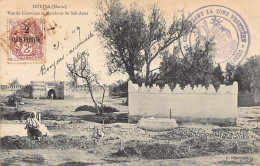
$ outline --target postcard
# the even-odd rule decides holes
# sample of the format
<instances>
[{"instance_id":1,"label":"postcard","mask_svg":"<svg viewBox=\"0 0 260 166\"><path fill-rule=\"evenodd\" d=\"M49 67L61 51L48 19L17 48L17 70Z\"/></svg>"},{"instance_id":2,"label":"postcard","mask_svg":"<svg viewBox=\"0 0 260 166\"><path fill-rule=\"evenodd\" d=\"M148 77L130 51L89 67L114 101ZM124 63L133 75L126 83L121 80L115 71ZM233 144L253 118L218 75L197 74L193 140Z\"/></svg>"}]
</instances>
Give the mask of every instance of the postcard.
<instances>
[{"instance_id":1,"label":"postcard","mask_svg":"<svg viewBox=\"0 0 260 166\"><path fill-rule=\"evenodd\" d=\"M199 0L77 0L43 0L0 0L0 112L1 165L139 165L260 165L260 46L260 3L256 0L217 0L213 1Z\"/></svg>"}]
</instances>

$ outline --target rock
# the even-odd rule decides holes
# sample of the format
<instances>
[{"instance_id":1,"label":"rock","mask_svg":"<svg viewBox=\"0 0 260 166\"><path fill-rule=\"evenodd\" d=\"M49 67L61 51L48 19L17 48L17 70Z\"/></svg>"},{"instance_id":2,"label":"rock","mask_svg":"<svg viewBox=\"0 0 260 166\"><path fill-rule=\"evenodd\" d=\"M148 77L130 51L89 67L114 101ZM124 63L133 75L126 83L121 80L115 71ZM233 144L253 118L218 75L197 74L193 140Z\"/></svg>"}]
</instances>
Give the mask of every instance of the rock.
<instances>
[{"instance_id":1,"label":"rock","mask_svg":"<svg viewBox=\"0 0 260 166\"><path fill-rule=\"evenodd\" d=\"M116 140L114 138L110 136L110 137L107 138L107 140Z\"/></svg>"}]
</instances>

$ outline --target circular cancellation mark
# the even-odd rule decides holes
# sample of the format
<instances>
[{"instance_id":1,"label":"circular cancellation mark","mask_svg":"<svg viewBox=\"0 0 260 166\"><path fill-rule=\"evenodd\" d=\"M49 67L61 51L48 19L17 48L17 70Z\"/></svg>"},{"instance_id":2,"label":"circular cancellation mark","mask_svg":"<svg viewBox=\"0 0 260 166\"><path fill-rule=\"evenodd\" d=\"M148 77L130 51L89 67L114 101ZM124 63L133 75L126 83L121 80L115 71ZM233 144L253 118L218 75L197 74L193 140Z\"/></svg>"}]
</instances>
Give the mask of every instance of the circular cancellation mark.
<instances>
[{"instance_id":1,"label":"circular cancellation mark","mask_svg":"<svg viewBox=\"0 0 260 166\"><path fill-rule=\"evenodd\" d=\"M214 63L219 64L222 66L229 63L235 66L241 63L241 62L247 54L250 44L250 32L248 27L246 23L242 17L235 11L227 7L218 5L208 5L200 8L196 10L189 15L187 19L191 21L196 27L196 33L194 33L195 29L194 29L188 34L180 38L179 42L181 53L187 61L187 56L189 53L190 48L193 49L196 47L205 45L206 41L213 40L214 44L214 49L212 50L212 54L214 61Z\"/></svg>"}]
</instances>

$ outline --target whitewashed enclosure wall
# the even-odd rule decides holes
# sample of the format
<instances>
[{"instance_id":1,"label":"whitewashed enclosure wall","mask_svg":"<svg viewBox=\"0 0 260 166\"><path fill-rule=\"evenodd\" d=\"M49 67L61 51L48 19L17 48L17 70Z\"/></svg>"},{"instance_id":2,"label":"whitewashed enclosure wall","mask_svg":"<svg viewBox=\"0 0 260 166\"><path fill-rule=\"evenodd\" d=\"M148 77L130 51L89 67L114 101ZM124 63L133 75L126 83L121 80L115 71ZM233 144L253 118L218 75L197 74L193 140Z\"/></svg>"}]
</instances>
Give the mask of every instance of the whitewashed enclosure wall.
<instances>
[{"instance_id":1,"label":"whitewashed enclosure wall","mask_svg":"<svg viewBox=\"0 0 260 166\"><path fill-rule=\"evenodd\" d=\"M158 117L169 117L171 108L173 117L203 118L237 118L237 103L238 85L235 81L234 84L229 86L221 85L217 93L212 84L207 90L205 87L194 87L193 90L190 86L186 86L183 90L177 84L172 92L168 85L167 85L162 89L155 85L151 88L144 85L144 83L140 88L137 84L133 84L130 80L128 83L129 111L129 116Z\"/></svg>"}]
</instances>

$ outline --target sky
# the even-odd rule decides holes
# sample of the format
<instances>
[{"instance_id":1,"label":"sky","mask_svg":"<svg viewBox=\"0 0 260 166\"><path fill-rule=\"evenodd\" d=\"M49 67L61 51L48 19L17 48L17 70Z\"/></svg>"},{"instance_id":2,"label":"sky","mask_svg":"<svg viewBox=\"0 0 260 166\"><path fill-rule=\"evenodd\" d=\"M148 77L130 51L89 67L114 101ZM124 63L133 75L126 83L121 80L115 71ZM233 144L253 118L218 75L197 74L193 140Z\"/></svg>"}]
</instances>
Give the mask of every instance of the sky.
<instances>
[{"instance_id":1,"label":"sky","mask_svg":"<svg viewBox=\"0 0 260 166\"><path fill-rule=\"evenodd\" d=\"M72 63L73 57L76 57L78 53L81 53L87 50L89 53L89 62L93 70L100 74L100 78L102 83L110 84L118 80L125 80L129 77L125 74L118 73L109 75L107 70L105 56L101 41L93 27L93 23L97 18L95 14L96 12L96 1L92 0L80 0L76 1L68 0L61 1L55 0L36 1L34 0L21 0L18 4L16 0L0 0L0 36L1 34L0 43L0 84L7 84L12 80L17 78L20 84L28 84L32 81L68 81L67 74L66 63ZM260 41L260 18L259 1L255 0L217 0L213 1L209 0L154 0L146 1L138 0L140 1L135 1L141 9L146 9L156 3L161 9L163 15L169 23L175 11L183 9L186 13L191 13L201 7L209 5L222 5L232 9L241 15L247 24L250 30L251 41L249 50L246 58L255 55L260 55L260 49L259 45ZM32 18L45 19L45 28L50 28L55 26L56 29L45 32L46 38L44 45L46 60L46 62L42 64L36 64L35 62L22 64L8 63L8 58L10 55L9 47L4 43L9 41L8 35L9 33L9 27L8 20L22 19L26 19L30 17ZM42 11L57 12L63 12L63 15L51 15L43 17L42 15L28 15L28 12L44 12ZM41 73L41 69L49 67L55 62L64 56L58 65L56 63L55 78L54 77L54 68L51 69L43 75ZM70 54L69 51L81 41L89 35L91 32L94 36L89 39L77 48L74 52ZM60 6L67 8L53 8L43 9L38 5L46 5L52 7L52 5ZM15 15L11 15L10 12L18 12L25 14ZM128 0L123 2L123 3L127 5L134 1ZM54 48L54 44L60 46L56 51ZM65 15L66 10L70 15ZM81 11L84 15L78 15Z\"/></svg>"}]
</instances>

